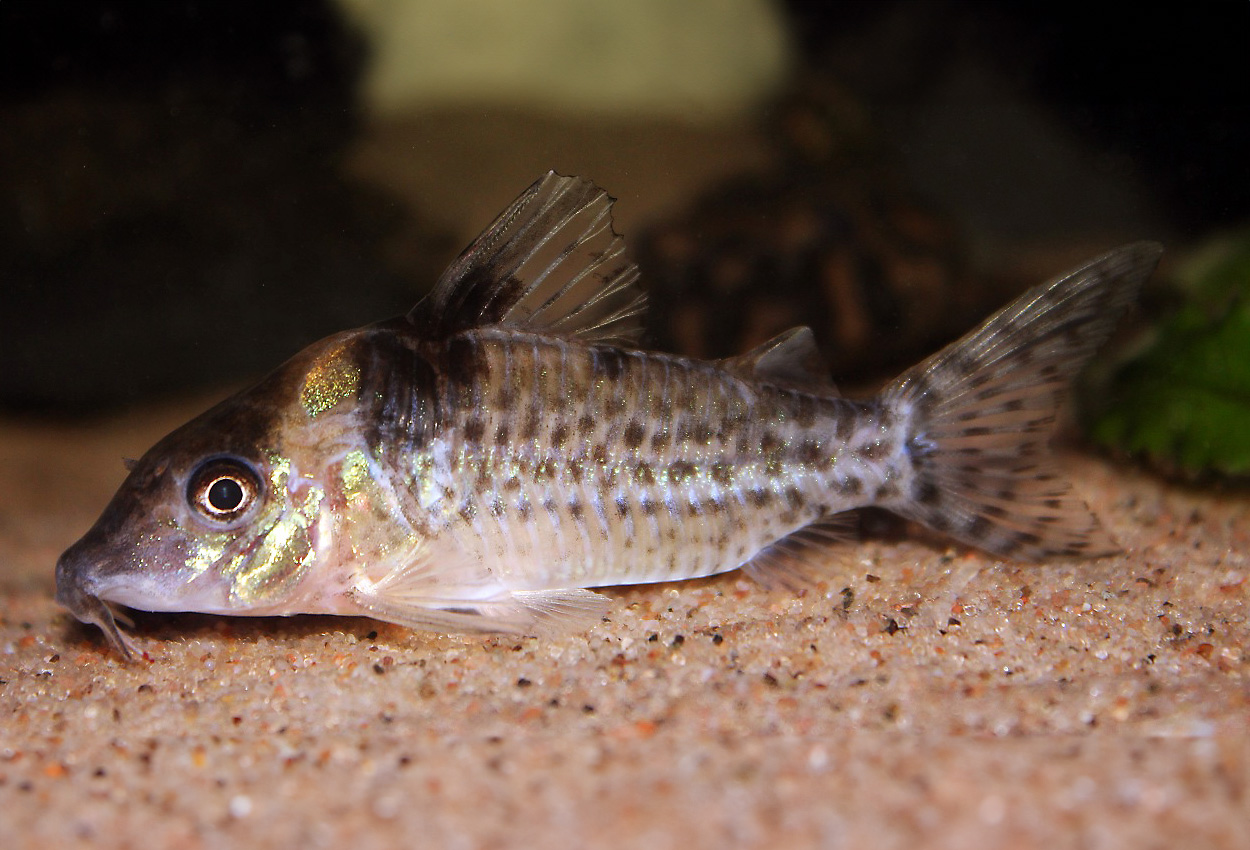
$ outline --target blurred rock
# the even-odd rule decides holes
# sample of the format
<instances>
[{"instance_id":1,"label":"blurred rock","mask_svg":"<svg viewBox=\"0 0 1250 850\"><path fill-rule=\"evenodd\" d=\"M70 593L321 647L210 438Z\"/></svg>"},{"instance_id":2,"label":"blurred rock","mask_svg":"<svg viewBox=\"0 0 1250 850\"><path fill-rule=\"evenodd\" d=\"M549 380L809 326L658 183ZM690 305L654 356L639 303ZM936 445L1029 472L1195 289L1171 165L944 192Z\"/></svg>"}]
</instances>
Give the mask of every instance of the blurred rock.
<instances>
[{"instance_id":1,"label":"blurred rock","mask_svg":"<svg viewBox=\"0 0 1250 850\"><path fill-rule=\"evenodd\" d=\"M750 112L782 84L792 56L788 25L779 5L768 0L682 0L633 0L623 3L588 3L583 0L460 0L339 0L343 8L368 36L373 48L364 83L365 98L373 115L385 116L464 103L503 104L564 113L678 117L694 122Z\"/></svg>"},{"instance_id":2,"label":"blurred rock","mask_svg":"<svg viewBox=\"0 0 1250 850\"><path fill-rule=\"evenodd\" d=\"M361 43L326 3L275 3L248 10L191 3L149 5L97 2L73 5L7 4L0 10L0 187L0 278L5 292L0 324L0 407L30 410L82 410L244 378L266 370L319 335L402 311L417 297L411 278L431 281L451 248L378 190L350 182L342 173L341 161L358 125L354 90L362 58ZM408 231L410 268L400 269L385 256L385 239Z\"/></svg>"}]
</instances>

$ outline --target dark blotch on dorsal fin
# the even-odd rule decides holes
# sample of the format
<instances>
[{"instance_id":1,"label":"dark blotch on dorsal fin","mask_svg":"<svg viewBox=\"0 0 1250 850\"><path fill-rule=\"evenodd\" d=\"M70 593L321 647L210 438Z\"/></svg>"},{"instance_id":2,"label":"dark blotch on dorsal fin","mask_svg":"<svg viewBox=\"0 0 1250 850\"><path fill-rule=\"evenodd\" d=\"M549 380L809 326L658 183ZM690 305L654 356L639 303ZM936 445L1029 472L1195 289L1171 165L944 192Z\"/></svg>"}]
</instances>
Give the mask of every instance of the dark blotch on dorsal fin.
<instances>
[{"instance_id":1,"label":"dark blotch on dorsal fin","mask_svg":"<svg viewBox=\"0 0 1250 850\"><path fill-rule=\"evenodd\" d=\"M837 395L837 389L827 374L826 365L817 346L811 329L807 327L796 327L782 333L746 353L719 361L722 368L743 378L762 380L785 387L828 395Z\"/></svg>"},{"instance_id":2,"label":"dark blotch on dorsal fin","mask_svg":"<svg viewBox=\"0 0 1250 850\"><path fill-rule=\"evenodd\" d=\"M438 339L475 327L502 326L595 342L635 343L638 338L644 299L637 285L638 269L626 256L624 240L612 227L611 210L613 199L589 180L549 172L520 195L446 270L430 293L407 316L421 333Z\"/></svg>"}]
</instances>

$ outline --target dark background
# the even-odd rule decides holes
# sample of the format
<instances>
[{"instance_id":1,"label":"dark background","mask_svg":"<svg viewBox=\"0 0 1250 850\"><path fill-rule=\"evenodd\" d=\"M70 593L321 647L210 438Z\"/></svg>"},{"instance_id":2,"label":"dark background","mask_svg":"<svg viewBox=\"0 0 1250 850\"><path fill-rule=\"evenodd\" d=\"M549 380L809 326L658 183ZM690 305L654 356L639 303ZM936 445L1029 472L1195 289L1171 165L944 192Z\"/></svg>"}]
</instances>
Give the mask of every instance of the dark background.
<instances>
[{"instance_id":1,"label":"dark background","mask_svg":"<svg viewBox=\"0 0 1250 850\"><path fill-rule=\"evenodd\" d=\"M0 371L0 409L31 414L98 411L252 377L320 335L404 311L461 245L423 212L440 206L439 197L401 198L384 185L354 179L344 165L369 121L356 94L368 47L328 2L0 3ZM1057 226L1135 230L1183 244L1246 220L1249 77L1245 70L1250 4L1242 2L1116 6L1015 3L787 2L795 39L795 69L833 76L863 103L917 187L950 208L972 235L995 226L1016 239ZM1047 129L1082 150L1111 190L1051 181L1037 152L1013 138L1034 134L1028 123L1011 124L1002 103L1044 116ZM767 128L772 114L765 107L751 128ZM406 247L400 258L387 247L401 236ZM1006 99L978 100L988 90Z\"/></svg>"}]
</instances>

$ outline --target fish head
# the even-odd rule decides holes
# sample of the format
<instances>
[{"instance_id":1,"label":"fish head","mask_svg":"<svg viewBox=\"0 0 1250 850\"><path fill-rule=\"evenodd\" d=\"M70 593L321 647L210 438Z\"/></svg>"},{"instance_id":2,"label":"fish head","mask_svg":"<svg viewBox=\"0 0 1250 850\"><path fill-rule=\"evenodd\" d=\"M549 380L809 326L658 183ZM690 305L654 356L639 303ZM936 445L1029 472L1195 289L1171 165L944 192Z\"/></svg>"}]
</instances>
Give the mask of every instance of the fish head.
<instances>
[{"instance_id":1,"label":"fish head","mask_svg":"<svg viewBox=\"0 0 1250 850\"><path fill-rule=\"evenodd\" d=\"M141 610L236 614L291 614L302 583L328 547L325 517L329 512L325 483L319 474L334 451L335 409L353 398L350 370L323 367L347 362L344 354L326 357L329 340L305 351L253 388L240 393L169 434L134 463L128 475L93 527L61 556L56 567L57 599L82 621L99 625L124 655L130 653L114 621L113 604Z\"/></svg>"}]
</instances>

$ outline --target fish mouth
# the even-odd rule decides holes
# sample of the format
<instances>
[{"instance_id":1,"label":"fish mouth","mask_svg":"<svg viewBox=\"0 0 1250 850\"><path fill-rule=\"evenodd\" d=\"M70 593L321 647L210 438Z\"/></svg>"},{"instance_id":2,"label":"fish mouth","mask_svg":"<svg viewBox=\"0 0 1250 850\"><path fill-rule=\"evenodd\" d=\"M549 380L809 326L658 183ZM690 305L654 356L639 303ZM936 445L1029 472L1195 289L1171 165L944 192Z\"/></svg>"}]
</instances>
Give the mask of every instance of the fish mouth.
<instances>
[{"instance_id":1,"label":"fish mouth","mask_svg":"<svg viewBox=\"0 0 1250 850\"><path fill-rule=\"evenodd\" d=\"M63 556L58 562L56 572L56 601L65 607L81 622L96 625L103 631L110 644L127 660L133 660L135 653L117 625L119 620L128 627L133 627L133 621L86 588L81 570Z\"/></svg>"}]
</instances>

